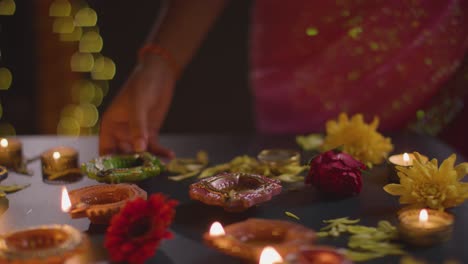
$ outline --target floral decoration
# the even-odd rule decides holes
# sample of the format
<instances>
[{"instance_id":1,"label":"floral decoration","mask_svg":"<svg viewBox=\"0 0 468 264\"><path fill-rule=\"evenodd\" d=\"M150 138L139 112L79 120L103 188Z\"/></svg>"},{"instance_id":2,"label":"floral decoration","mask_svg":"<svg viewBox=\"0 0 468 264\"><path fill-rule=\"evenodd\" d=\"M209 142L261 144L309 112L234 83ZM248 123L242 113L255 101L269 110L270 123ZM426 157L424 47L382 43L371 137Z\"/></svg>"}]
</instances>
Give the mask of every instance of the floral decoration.
<instances>
[{"instance_id":1,"label":"floral decoration","mask_svg":"<svg viewBox=\"0 0 468 264\"><path fill-rule=\"evenodd\" d=\"M321 192L325 194L337 197L342 197L354 195L360 193L362 188L362 183L361 170L367 169L365 165L348 154L334 150L330 150L317 156L311 160L309 173L305 180L305 184L311 184L317 188Z\"/></svg>"},{"instance_id":2,"label":"floral decoration","mask_svg":"<svg viewBox=\"0 0 468 264\"><path fill-rule=\"evenodd\" d=\"M326 124L326 136L321 150L328 150L343 146L343 151L351 155L365 164L370 167L374 164L381 164L390 152L394 149L390 138L385 137L376 130L379 124L379 117L375 117L372 123L368 124L364 122L363 114L356 114L349 119L346 113L341 113L339 116L337 121L333 120L329 120Z\"/></svg>"},{"instance_id":3,"label":"floral decoration","mask_svg":"<svg viewBox=\"0 0 468 264\"><path fill-rule=\"evenodd\" d=\"M400 196L399 200L401 204L409 204L414 207L428 207L434 209L442 210L460 205L464 200L468 198L468 183L460 182L468 172L468 164L467 162L454 166L457 156L453 154L441 163L440 167L438 167L438 162L435 158L430 161L419 153L414 152L415 159L413 161L413 166L407 167L396 166L400 180L400 184L388 184L383 188L386 192L393 195Z\"/></svg>"},{"instance_id":4,"label":"floral decoration","mask_svg":"<svg viewBox=\"0 0 468 264\"><path fill-rule=\"evenodd\" d=\"M107 230L104 246L108 249L110 257L114 261L126 261L130 263L143 263L148 258L153 256L162 239L166 239L171 238L172 234L167 230L173 220L175 213L175 206L179 203L175 200L169 199L162 194L157 193L150 196L148 200L140 198L128 202L122 210L112 218L110 225Z\"/></svg>"}]
</instances>

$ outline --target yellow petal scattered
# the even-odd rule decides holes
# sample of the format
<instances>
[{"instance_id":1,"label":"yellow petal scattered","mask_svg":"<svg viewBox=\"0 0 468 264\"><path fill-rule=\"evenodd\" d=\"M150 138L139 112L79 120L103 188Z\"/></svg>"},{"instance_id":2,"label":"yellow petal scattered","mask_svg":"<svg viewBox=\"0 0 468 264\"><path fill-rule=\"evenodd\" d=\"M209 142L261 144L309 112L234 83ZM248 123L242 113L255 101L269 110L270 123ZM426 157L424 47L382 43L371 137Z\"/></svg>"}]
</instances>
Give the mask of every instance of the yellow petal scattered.
<instances>
[{"instance_id":1,"label":"yellow petal scattered","mask_svg":"<svg viewBox=\"0 0 468 264\"><path fill-rule=\"evenodd\" d=\"M67 0L56 0L50 5L49 10L49 16L56 17L65 17L70 16L72 7L69 1Z\"/></svg>"},{"instance_id":2,"label":"yellow petal scattered","mask_svg":"<svg viewBox=\"0 0 468 264\"><path fill-rule=\"evenodd\" d=\"M16 5L14 0L0 0L0 15L12 15L15 13L16 9Z\"/></svg>"},{"instance_id":3,"label":"yellow petal scattered","mask_svg":"<svg viewBox=\"0 0 468 264\"><path fill-rule=\"evenodd\" d=\"M84 27L92 27L96 25L97 21L97 13L92 8L86 7L81 9L76 13L75 18L75 22L77 26Z\"/></svg>"},{"instance_id":4,"label":"yellow petal scattered","mask_svg":"<svg viewBox=\"0 0 468 264\"><path fill-rule=\"evenodd\" d=\"M92 54L88 53L83 53L77 52L72 55L70 63L72 72L91 72L94 66L94 58Z\"/></svg>"},{"instance_id":5,"label":"yellow petal scattered","mask_svg":"<svg viewBox=\"0 0 468 264\"><path fill-rule=\"evenodd\" d=\"M54 19L53 26L53 32L62 34L71 33L74 31L75 27L75 25L72 17L58 17Z\"/></svg>"},{"instance_id":6,"label":"yellow petal scattered","mask_svg":"<svg viewBox=\"0 0 468 264\"><path fill-rule=\"evenodd\" d=\"M0 67L0 90L6 90L10 88L13 78L10 70L6 68L2 67L1 69Z\"/></svg>"},{"instance_id":7,"label":"yellow petal scattered","mask_svg":"<svg viewBox=\"0 0 468 264\"><path fill-rule=\"evenodd\" d=\"M93 31L89 31L89 32L84 33L80 41L79 46L79 51L82 52L97 53L101 51L103 47L103 40L101 36L97 32Z\"/></svg>"}]
</instances>

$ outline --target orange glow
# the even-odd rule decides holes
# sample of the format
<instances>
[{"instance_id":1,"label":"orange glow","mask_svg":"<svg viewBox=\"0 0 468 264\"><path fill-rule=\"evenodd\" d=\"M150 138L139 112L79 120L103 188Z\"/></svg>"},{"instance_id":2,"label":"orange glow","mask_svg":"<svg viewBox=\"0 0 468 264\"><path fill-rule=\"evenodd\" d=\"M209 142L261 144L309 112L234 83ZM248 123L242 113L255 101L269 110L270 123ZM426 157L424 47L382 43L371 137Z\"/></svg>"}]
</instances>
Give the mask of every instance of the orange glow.
<instances>
[{"instance_id":1,"label":"orange glow","mask_svg":"<svg viewBox=\"0 0 468 264\"><path fill-rule=\"evenodd\" d=\"M61 208L63 212L68 212L71 208L71 202L66 187L62 187L61 207Z\"/></svg>"},{"instance_id":2,"label":"orange glow","mask_svg":"<svg viewBox=\"0 0 468 264\"><path fill-rule=\"evenodd\" d=\"M264 248L261 254L259 264L279 264L283 262L283 260L281 256L279 254L273 247L268 246Z\"/></svg>"},{"instance_id":3,"label":"orange glow","mask_svg":"<svg viewBox=\"0 0 468 264\"><path fill-rule=\"evenodd\" d=\"M225 235L225 232L223 227L219 222L215 222L211 225L209 233L211 237L212 236L220 236Z\"/></svg>"}]
</instances>

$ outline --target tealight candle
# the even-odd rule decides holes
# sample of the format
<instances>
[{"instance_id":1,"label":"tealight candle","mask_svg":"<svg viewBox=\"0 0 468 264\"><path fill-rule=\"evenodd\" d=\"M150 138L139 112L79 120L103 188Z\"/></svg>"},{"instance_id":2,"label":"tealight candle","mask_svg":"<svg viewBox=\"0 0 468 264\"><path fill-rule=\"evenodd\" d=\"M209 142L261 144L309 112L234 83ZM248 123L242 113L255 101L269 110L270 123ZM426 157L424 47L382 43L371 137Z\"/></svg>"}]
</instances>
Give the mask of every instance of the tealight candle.
<instances>
[{"instance_id":1,"label":"tealight candle","mask_svg":"<svg viewBox=\"0 0 468 264\"><path fill-rule=\"evenodd\" d=\"M389 177L389 181L392 182L397 183L399 182L399 178L397 174L397 171L396 166L406 167L410 167L413 165L413 161L415 158L413 154L411 153L402 153L404 154L399 154L393 155L388 158L388 165L389 171L388 169Z\"/></svg>"},{"instance_id":2,"label":"tealight candle","mask_svg":"<svg viewBox=\"0 0 468 264\"><path fill-rule=\"evenodd\" d=\"M267 165L273 169L284 166L291 165L300 165L300 153L294 150L286 149L264 149L257 155L257 159L261 162Z\"/></svg>"},{"instance_id":3,"label":"tealight candle","mask_svg":"<svg viewBox=\"0 0 468 264\"><path fill-rule=\"evenodd\" d=\"M14 169L20 168L22 164L22 146L21 142L17 139L13 138L5 139L7 138L4 138L0 139L0 165L6 166L6 167Z\"/></svg>"},{"instance_id":4,"label":"tealight candle","mask_svg":"<svg viewBox=\"0 0 468 264\"><path fill-rule=\"evenodd\" d=\"M402 239L415 246L429 246L446 240L450 238L452 232L454 219L452 215L445 212L429 209L424 209L420 210L416 209L408 209L399 214L400 225L399 228Z\"/></svg>"},{"instance_id":5,"label":"tealight candle","mask_svg":"<svg viewBox=\"0 0 468 264\"><path fill-rule=\"evenodd\" d=\"M81 179L82 175L78 165L78 152L70 147L65 147L63 146L50 149L41 154L42 169L43 177L43 181L49 183L53 183L72 182Z\"/></svg>"}]
</instances>

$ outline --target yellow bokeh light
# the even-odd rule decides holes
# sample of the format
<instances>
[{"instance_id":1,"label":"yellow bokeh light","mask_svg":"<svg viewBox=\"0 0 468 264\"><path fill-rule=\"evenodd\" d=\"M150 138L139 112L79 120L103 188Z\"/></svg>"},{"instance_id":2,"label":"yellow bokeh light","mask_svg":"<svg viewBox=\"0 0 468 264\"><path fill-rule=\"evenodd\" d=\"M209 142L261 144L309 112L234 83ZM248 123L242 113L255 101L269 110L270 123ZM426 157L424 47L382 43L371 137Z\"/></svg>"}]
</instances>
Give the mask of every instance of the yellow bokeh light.
<instances>
[{"instance_id":1,"label":"yellow bokeh light","mask_svg":"<svg viewBox=\"0 0 468 264\"><path fill-rule=\"evenodd\" d=\"M84 33L80 41L79 46L79 51L82 52L96 53L101 51L103 47L103 40L99 33L93 31L89 31L89 32Z\"/></svg>"},{"instance_id":2,"label":"yellow bokeh light","mask_svg":"<svg viewBox=\"0 0 468 264\"><path fill-rule=\"evenodd\" d=\"M62 109L61 114L61 118L68 117L74 117L74 116L76 105L70 104L68 105L67 105Z\"/></svg>"},{"instance_id":3,"label":"yellow bokeh light","mask_svg":"<svg viewBox=\"0 0 468 264\"><path fill-rule=\"evenodd\" d=\"M74 21L72 17L68 16L69 17L58 17L54 19L53 26L53 32L62 34L71 33L74 31L75 27Z\"/></svg>"},{"instance_id":4,"label":"yellow bokeh light","mask_svg":"<svg viewBox=\"0 0 468 264\"><path fill-rule=\"evenodd\" d=\"M96 25L97 21L97 14L92 8L86 7L81 9L76 13L75 18L75 22L77 26L86 27L92 27Z\"/></svg>"},{"instance_id":5,"label":"yellow bokeh light","mask_svg":"<svg viewBox=\"0 0 468 264\"><path fill-rule=\"evenodd\" d=\"M83 53L77 52L72 55L70 63L71 67L71 70L75 72L91 72L94 66L94 58L92 54L88 53Z\"/></svg>"},{"instance_id":6,"label":"yellow bokeh light","mask_svg":"<svg viewBox=\"0 0 468 264\"><path fill-rule=\"evenodd\" d=\"M98 86L95 86L94 92L94 96L91 102L91 103L97 107L101 105L104 97L102 89Z\"/></svg>"},{"instance_id":7,"label":"yellow bokeh light","mask_svg":"<svg viewBox=\"0 0 468 264\"><path fill-rule=\"evenodd\" d=\"M109 85L108 81L102 80L101 81L97 80L95 81L94 82L96 88L100 88L102 91L103 96L106 96L108 94L109 90Z\"/></svg>"},{"instance_id":8,"label":"yellow bokeh light","mask_svg":"<svg viewBox=\"0 0 468 264\"><path fill-rule=\"evenodd\" d=\"M78 136L80 133L80 126L77 120L71 117L64 117L62 118L61 118L57 127L57 132L59 135L63 135Z\"/></svg>"},{"instance_id":9,"label":"yellow bokeh light","mask_svg":"<svg viewBox=\"0 0 468 264\"><path fill-rule=\"evenodd\" d=\"M2 67L1 69L0 67L0 90L6 90L10 88L13 78L10 70L6 68Z\"/></svg>"},{"instance_id":10,"label":"yellow bokeh light","mask_svg":"<svg viewBox=\"0 0 468 264\"><path fill-rule=\"evenodd\" d=\"M14 0L0 0L0 15L12 15L15 13L16 9L16 5Z\"/></svg>"},{"instance_id":11,"label":"yellow bokeh light","mask_svg":"<svg viewBox=\"0 0 468 264\"><path fill-rule=\"evenodd\" d=\"M110 58L102 56L96 59L96 66L98 67L94 67L91 73L91 76L93 80L110 80L114 77L116 72L116 68L115 64Z\"/></svg>"},{"instance_id":12,"label":"yellow bokeh light","mask_svg":"<svg viewBox=\"0 0 468 264\"><path fill-rule=\"evenodd\" d=\"M67 42L73 42L80 41L81 38L83 33L81 32L83 32L81 27L75 27L75 29L70 33L64 33L60 34L60 41Z\"/></svg>"},{"instance_id":13,"label":"yellow bokeh light","mask_svg":"<svg viewBox=\"0 0 468 264\"><path fill-rule=\"evenodd\" d=\"M0 123L0 135L1 137L14 136L16 135L16 131L14 127L9 123Z\"/></svg>"},{"instance_id":14,"label":"yellow bokeh light","mask_svg":"<svg viewBox=\"0 0 468 264\"><path fill-rule=\"evenodd\" d=\"M55 0L51 5L49 8L49 16L56 17L65 17L70 16L71 12L71 5L69 1L67 0Z\"/></svg>"},{"instance_id":15,"label":"yellow bokeh light","mask_svg":"<svg viewBox=\"0 0 468 264\"><path fill-rule=\"evenodd\" d=\"M85 80L80 80L73 85L72 90L72 98L74 102L81 103L90 103L93 99L95 95L95 91L96 89L94 85L91 81Z\"/></svg>"},{"instance_id":16,"label":"yellow bokeh light","mask_svg":"<svg viewBox=\"0 0 468 264\"><path fill-rule=\"evenodd\" d=\"M94 105L90 104L80 104L79 107L82 113L82 117L79 121L80 125L83 127L92 127L97 123L99 115L97 108Z\"/></svg>"}]
</instances>

